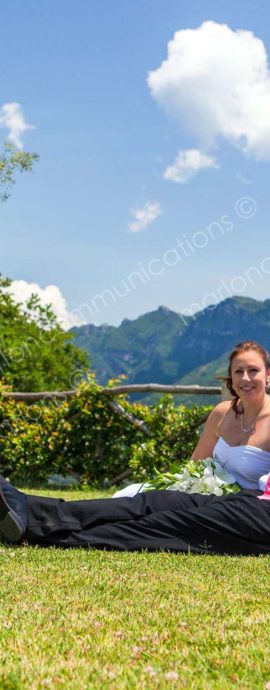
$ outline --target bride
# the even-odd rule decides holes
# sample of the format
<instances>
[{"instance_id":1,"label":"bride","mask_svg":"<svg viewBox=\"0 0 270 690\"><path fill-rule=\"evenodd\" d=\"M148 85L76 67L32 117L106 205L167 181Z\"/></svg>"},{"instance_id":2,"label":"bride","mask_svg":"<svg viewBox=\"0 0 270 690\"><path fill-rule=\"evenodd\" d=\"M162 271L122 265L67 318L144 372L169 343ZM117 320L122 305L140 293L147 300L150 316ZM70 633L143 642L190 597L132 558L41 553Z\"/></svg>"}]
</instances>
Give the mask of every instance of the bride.
<instances>
[{"instance_id":1,"label":"bride","mask_svg":"<svg viewBox=\"0 0 270 690\"><path fill-rule=\"evenodd\" d=\"M229 356L227 386L233 397L232 401L223 401L215 407L209 416L202 435L192 455L193 460L201 460L211 456L231 474L242 488L240 492L221 496L188 493L166 490L156 490L140 493L133 497L127 497L72 501L28 495L18 490L0 475L0 535L9 542L23 542L45 546L71 547L82 546L94 548L139 551L143 550L227 554L253 554L270 553L270 493L270 400L265 392L270 375L269 353L255 341L243 341L236 346Z\"/></svg>"}]
</instances>

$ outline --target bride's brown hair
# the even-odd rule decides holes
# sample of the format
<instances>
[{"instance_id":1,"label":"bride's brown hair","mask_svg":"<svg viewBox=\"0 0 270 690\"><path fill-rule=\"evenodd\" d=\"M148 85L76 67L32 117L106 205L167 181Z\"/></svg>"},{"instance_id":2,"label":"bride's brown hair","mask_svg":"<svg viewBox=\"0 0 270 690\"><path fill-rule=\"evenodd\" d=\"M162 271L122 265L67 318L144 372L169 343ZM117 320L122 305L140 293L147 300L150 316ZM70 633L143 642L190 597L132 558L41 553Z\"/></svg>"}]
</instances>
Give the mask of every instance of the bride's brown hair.
<instances>
[{"instance_id":1,"label":"bride's brown hair","mask_svg":"<svg viewBox=\"0 0 270 690\"><path fill-rule=\"evenodd\" d=\"M270 367L270 360L268 352L259 344L255 341L250 340L246 340L237 344L229 356L228 374L225 378L226 385L233 398L232 404L232 408L236 414L242 414L242 411L239 411L237 404L239 399L239 397L233 388L232 383L232 378L231 371L233 359L237 356L243 352L251 350L255 351L259 355L260 355L264 362L267 371Z\"/></svg>"}]
</instances>

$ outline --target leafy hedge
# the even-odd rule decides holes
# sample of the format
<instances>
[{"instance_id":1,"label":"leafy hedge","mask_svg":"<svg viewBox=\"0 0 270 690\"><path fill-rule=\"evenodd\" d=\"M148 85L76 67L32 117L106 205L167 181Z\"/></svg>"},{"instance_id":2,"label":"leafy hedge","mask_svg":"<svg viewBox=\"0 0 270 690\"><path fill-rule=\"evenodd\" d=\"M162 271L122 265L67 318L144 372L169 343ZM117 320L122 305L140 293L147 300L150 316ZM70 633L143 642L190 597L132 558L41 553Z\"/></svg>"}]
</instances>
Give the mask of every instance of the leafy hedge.
<instances>
[{"instance_id":1,"label":"leafy hedge","mask_svg":"<svg viewBox=\"0 0 270 690\"><path fill-rule=\"evenodd\" d=\"M149 408L139 402L131 403L122 395L116 398L123 408L146 423L151 433L151 438L112 411L108 404L108 399L100 394L100 387L92 376L87 383L81 384L75 397L64 401L48 400L32 404L10 400L0 396L0 472L10 478L34 484L43 481L50 473L71 474L78 475L83 483L98 484L106 478L113 478L129 467L132 469L132 479L149 476L155 467L162 471L179 466L179 461L189 457L197 441L199 435L198 424L212 408L204 406L196 406L188 409L183 406L175 407L172 396L165 396L157 403ZM114 385L119 381L111 380L108 385Z\"/></svg>"}]
</instances>

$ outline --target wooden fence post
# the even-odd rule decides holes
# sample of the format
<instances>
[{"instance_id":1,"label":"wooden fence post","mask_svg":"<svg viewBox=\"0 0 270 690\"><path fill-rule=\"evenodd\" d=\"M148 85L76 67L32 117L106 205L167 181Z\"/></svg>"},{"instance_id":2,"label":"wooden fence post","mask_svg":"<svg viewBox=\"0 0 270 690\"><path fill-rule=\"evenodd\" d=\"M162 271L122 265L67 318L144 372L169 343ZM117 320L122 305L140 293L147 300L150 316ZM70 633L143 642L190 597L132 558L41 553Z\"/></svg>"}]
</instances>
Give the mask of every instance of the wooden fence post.
<instances>
[{"instance_id":1,"label":"wooden fence post","mask_svg":"<svg viewBox=\"0 0 270 690\"><path fill-rule=\"evenodd\" d=\"M229 391L227 387L225 382L222 382L221 399L222 401L231 400L232 400L233 397Z\"/></svg>"}]
</instances>

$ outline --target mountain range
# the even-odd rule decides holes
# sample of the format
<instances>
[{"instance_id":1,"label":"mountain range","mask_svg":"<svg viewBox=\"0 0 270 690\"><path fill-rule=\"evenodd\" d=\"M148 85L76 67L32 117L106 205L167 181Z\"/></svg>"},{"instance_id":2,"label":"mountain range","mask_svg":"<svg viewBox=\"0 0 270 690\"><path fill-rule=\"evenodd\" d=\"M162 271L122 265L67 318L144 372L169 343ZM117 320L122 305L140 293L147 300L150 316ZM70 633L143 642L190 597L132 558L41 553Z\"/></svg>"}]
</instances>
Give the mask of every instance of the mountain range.
<instances>
[{"instance_id":1,"label":"mountain range","mask_svg":"<svg viewBox=\"0 0 270 690\"><path fill-rule=\"evenodd\" d=\"M85 350L88 354L91 369L95 371L98 382L105 385L109 378L125 374L126 383L149 383L217 385L217 376L226 372L228 353L239 341L247 339L256 340L268 350L270 345L270 299L259 301L247 297L235 296L187 317L162 306L156 310L142 315L134 320L124 319L118 327L105 324L98 326L90 324L72 328L75 344ZM217 398L209 399L196 396L196 402L217 402ZM187 403L188 398L181 396L181 402Z\"/></svg>"}]
</instances>

